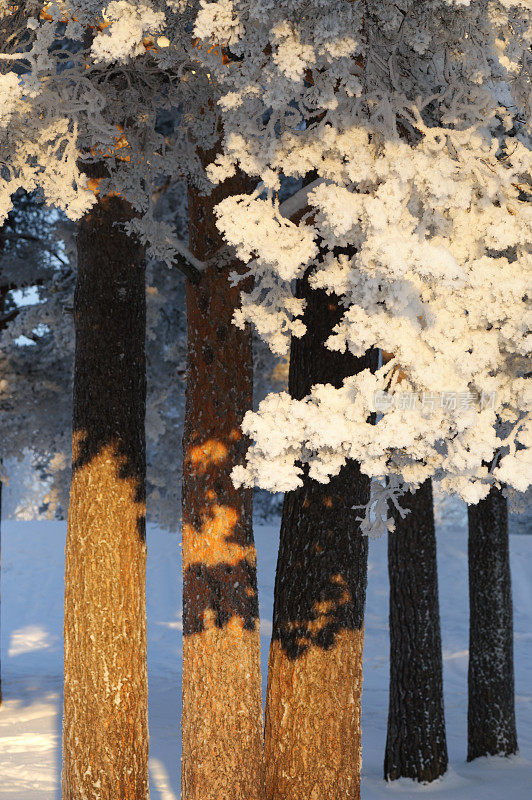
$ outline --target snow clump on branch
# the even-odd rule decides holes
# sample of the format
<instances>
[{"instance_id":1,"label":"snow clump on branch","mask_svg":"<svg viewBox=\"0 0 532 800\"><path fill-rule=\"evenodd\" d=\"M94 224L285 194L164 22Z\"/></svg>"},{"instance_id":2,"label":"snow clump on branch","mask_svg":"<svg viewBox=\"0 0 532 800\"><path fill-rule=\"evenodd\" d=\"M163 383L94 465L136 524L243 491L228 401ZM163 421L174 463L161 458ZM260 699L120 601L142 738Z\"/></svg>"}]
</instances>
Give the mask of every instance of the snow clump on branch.
<instances>
[{"instance_id":1,"label":"snow clump on branch","mask_svg":"<svg viewBox=\"0 0 532 800\"><path fill-rule=\"evenodd\" d=\"M531 477L531 400L525 385L529 347L532 240L531 79L532 12L525 0L414 0L349 2L234 0L230 28L243 31L230 48L237 62L233 70L208 62L229 100L221 98L226 141L215 167L217 180L233 173L237 166L263 180L264 193L224 200L218 209L220 229L243 258L252 259L253 289L243 292L237 323L252 322L275 352L287 352L290 336L304 333L303 306L293 295L293 281L309 271L311 284L339 296L346 311L326 345L358 355L376 347L391 356L373 375L367 371L348 378L341 389L316 385L305 399L296 401L285 394L268 396L244 421L244 432L253 438L246 465L234 471L235 482L277 490L293 489L301 483L302 465L307 464L311 477L326 483L350 457L357 459L365 473L380 480L398 477L406 489L432 477L473 504L485 496L494 482L525 490ZM280 221L276 193L281 175L316 184L305 196L307 206L288 223ZM220 26L208 28L206 18L221 19L217 11L228 3L208 3L197 35L224 37ZM377 425L370 417L379 410Z\"/></svg>"}]
</instances>

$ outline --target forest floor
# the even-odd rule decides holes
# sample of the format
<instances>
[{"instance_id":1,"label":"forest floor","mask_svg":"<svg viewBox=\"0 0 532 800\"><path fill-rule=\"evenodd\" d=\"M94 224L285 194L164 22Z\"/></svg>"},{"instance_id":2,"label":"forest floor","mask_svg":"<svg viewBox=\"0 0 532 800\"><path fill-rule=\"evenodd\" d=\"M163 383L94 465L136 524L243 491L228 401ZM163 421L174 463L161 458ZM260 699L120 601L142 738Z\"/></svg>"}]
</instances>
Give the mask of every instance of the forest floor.
<instances>
[{"instance_id":1,"label":"forest floor","mask_svg":"<svg viewBox=\"0 0 532 800\"><path fill-rule=\"evenodd\" d=\"M510 795L513 800L529 800L532 783L532 536L512 534L511 549L515 625L516 701L520 756L512 759L482 759L472 764L465 764L466 742L468 632L467 559L466 517L461 503L437 501L439 580L443 645L446 719L451 768L442 780L425 788L406 780L387 785L382 779L382 763L386 732L388 677L388 586L385 539L370 542L363 705L363 800L406 800L435 792L440 800L499 800ZM0 798L4 800L59 800L60 769L63 574L64 522L3 522L2 537L2 681L5 705L0 711ZM179 701L181 674L181 568L178 536L149 528L148 595L150 754L151 800L177 800L179 796ZM278 526L257 525L264 687L271 623Z\"/></svg>"}]
</instances>

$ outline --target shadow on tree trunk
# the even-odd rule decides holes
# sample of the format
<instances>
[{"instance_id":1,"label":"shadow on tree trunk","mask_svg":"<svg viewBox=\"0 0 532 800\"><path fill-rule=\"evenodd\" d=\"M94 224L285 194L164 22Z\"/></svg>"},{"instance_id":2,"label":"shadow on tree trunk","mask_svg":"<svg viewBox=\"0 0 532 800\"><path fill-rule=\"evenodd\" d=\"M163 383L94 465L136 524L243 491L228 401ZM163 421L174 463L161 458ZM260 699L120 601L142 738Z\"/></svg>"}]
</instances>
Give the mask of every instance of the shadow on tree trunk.
<instances>
[{"instance_id":1,"label":"shadow on tree trunk","mask_svg":"<svg viewBox=\"0 0 532 800\"><path fill-rule=\"evenodd\" d=\"M232 467L243 463L248 443L239 429L244 415L252 406L253 374L251 331L238 329L231 321L240 302L240 287L230 286L228 266L210 262L197 285L186 281L188 340L186 405L183 445L182 531L183 543L183 627L182 800L264 800L264 767L260 659L259 614L255 547L252 526L252 490L234 487L231 477ZM189 188L190 247L198 259L210 261L223 243L216 227L214 207L225 196L248 190L240 175L218 186L209 196ZM206 164L214 158L214 153L203 154Z\"/></svg>"},{"instance_id":2,"label":"shadow on tree trunk","mask_svg":"<svg viewBox=\"0 0 532 800\"><path fill-rule=\"evenodd\" d=\"M336 800L359 797L360 791L361 751L360 704L361 700L365 597L367 577L367 539L361 535L353 507L367 504L370 494L370 482L355 462L348 462L328 484L321 484L309 478L305 467L302 487L285 495L275 587L273 630L270 651L265 731L267 800ZM301 339L292 339L289 379L290 395L297 399L303 398L314 384L327 383L339 388L347 376L376 365L373 352L358 360L349 354L329 350L324 344L343 314L339 299L322 291L309 288L308 275L297 282L297 296L306 299L304 319L308 331Z\"/></svg>"},{"instance_id":3,"label":"shadow on tree trunk","mask_svg":"<svg viewBox=\"0 0 532 800\"><path fill-rule=\"evenodd\" d=\"M121 225L133 217L133 209L121 197L102 197L80 222L78 234L78 272L74 310L76 333L73 428L73 466L66 551L64 643L65 647L62 800L72 800L97 793L100 800L145 800L148 795L148 746L145 582L146 560L145 523L145 285L144 253L138 243L126 234Z\"/></svg>"}]
</instances>

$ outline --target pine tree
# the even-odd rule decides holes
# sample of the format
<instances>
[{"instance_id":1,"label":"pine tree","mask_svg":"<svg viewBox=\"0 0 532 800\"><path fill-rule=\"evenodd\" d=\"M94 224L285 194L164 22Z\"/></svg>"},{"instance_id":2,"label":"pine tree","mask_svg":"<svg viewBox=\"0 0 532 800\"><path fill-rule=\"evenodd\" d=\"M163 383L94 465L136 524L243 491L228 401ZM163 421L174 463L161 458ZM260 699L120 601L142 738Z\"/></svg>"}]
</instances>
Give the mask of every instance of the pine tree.
<instances>
[{"instance_id":1,"label":"pine tree","mask_svg":"<svg viewBox=\"0 0 532 800\"><path fill-rule=\"evenodd\" d=\"M263 748L258 597L255 548L252 529L252 497L250 489L235 489L230 476L232 468L243 461L246 445L239 428L243 415L252 406L252 355L250 326L241 331L231 323L239 298L239 289L229 284L227 266L212 262L202 273L199 283L187 282L188 346L186 403L183 448L182 528L183 545L183 631L182 800L261 800L263 796ZM215 225L214 207L226 193L238 191L240 178L235 178L204 196L191 187L189 194L190 246L196 257L208 262L223 243Z\"/></svg>"},{"instance_id":2,"label":"pine tree","mask_svg":"<svg viewBox=\"0 0 532 800\"><path fill-rule=\"evenodd\" d=\"M423 782L433 781L445 773L448 765L443 699L441 639L439 612L435 530L433 508L432 485L429 479L414 494L408 493L401 498L401 506L410 512L404 518L394 512L395 530L388 538L388 564L390 584L390 686L388 724L384 768L384 776L387 781L404 777Z\"/></svg>"},{"instance_id":3,"label":"pine tree","mask_svg":"<svg viewBox=\"0 0 532 800\"><path fill-rule=\"evenodd\" d=\"M367 572L367 540L359 531L353 506L366 504L369 499L369 479L361 475L357 463L350 462L326 485L313 481L305 471L302 487L286 494L284 501L275 587L273 629L269 661L265 738L267 799L272 800L336 800L359 797L360 789L361 749L360 707L362 686L363 621ZM315 383L331 383L338 387L346 376L371 364L371 356L360 359L327 349L324 344L342 313L337 296L311 289L306 276L297 282L297 296L306 300L304 321L308 328L303 338L292 338L289 374L289 392L295 398L303 397Z\"/></svg>"},{"instance_id":4,"label":"pine tree","mask_svg":"<svg viewBox=\"0 0 532 800\"><path fill-rule=\"evenodd\" d=\"M468 506L469 538L468 551L469 561L470 637L468 687L468 761L487 755L513 755L518 751L515 715L514 694L513 637L513 619L509 549L507 501L499 489L492 488L487 497L476 505Z\"/></svg>"},{"instance_id":5,"label":"pine tree","mask_svg":"<svg viewBox=\"0 0 532 800\"><path fill-rule=\"evenodd\" d=\"M148 796L148 750L145 579L146 557L145 524L145 286L142 248L119 227L132 217L132 208L118 195L101 198L80 222L78 236L78 274L74 309L76 333L73 427L73 467L66 550L65 620L64 625L65 649L62 798L68 800L97 796L101 800L145 800Z\"/></svg>"}]
</instances>

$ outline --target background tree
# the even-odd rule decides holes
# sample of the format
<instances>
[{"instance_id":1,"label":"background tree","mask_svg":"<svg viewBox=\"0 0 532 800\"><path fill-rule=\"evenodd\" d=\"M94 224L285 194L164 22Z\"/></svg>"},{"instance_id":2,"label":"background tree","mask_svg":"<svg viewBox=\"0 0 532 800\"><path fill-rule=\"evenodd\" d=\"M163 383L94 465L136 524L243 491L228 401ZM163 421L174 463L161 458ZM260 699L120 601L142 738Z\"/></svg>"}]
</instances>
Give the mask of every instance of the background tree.
<instances>
[{"instance_id":1,"label":"background tree","mask_svg":"<svg viewBox=\"0 0 532 800\"><path fill-rule=\"evenodd\" d=\"M61 338L50 330L48 323L71 284L71 274L57 248L51 242L56 229L56 220L44 218L38 197L20 194L0 231L0 412L2 423L0 438L0 494L4 481L8 480L10 462L31 449L41 466L55 457L56 464L60 463L64 437L60 424L65 422L63 414L66 382L61 372L64 356L57 347ZM55 508L55 498L48 496L45 503ZM0 517L2 510L2 499L0 495Z\"/></svg>"},{"instance_id":2,"label":"background tree","mask_svg":"<svg viewBox=\"0 0 532 800\"><path fill-rule=\"evenodd\" d=\"M440 620L439 615L436 543L431 480L428 480L414 493L407 493L401 499L401 507L408 512L404 515L394 512L395 530L388 535L388 564L390 584L390 687L388 722L384 769L385 780L408 778L421 782L431 782L447 772L448 761L444 716Z\"/></svg>"},{"instance_id":3,"label":"background tree","mask_svg":"<svg viewBox=\"0 0 532 800\"><path fill-rule=\"evenodd\" d=\"M182 442L185 402L187 343L186 278L179 269L166 267L154 258L148 258L146 268L147 335L146 340L147 375L146 436L147 477L147 518L149 524L156 524L167 531L177 531L180 526L181 485L182 481ZM159 194L156 205L156 218L173 226L181 240L188 241L187 183L171 181L155 189Z\"/></svg>"},{"instance_id":4,"label":"background tree","mask_svg":"<svg viewBox=\"0 0 532 800\"><path fill-rule=\"evenodd\" d=\"M485 499L468 507L469 539L468 548L469 566L470 634L468 682L468 761L487 755L514 755L518 749L515 715L513 647L513 617L509 549L507 500L500 490L494 487Z\"/></svg>"},{"instance_id":5,"label":"background tree","mask_svg":"<svg viewBox=\"0 0 532 800\"><path fill-rule=\"evenodd\" d=\"M71 390L73 354L73 322L71 314L75 270L61 253L63 243L54 224L35 227L33 213L27 220L21 213L16 222L28 230L34 230L33 241L18 238L5 254L3 280L10 309L8 323L2 336L0 406L3 418L3 437L0 447L7 477L17 463L28 457L42 480L42 491L31 498L25 496L24 486L19 487L17 506L21 514L28 513L28 503L39 516L63 515L67 506L68 492L72 403ZM35 212L37 218L42 209Z\"/></svg>"}]
</instances>

